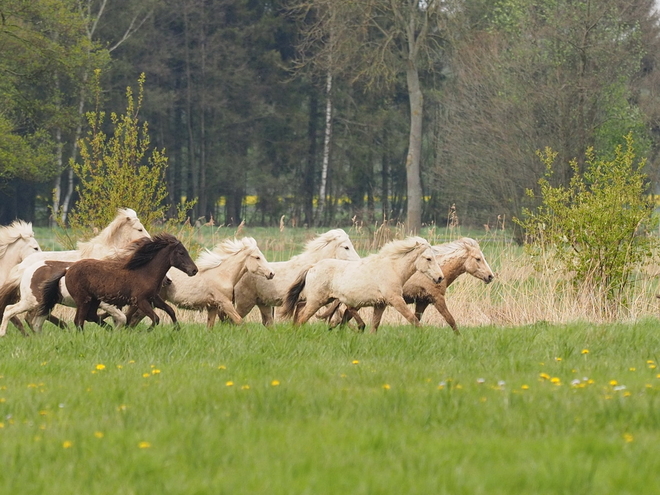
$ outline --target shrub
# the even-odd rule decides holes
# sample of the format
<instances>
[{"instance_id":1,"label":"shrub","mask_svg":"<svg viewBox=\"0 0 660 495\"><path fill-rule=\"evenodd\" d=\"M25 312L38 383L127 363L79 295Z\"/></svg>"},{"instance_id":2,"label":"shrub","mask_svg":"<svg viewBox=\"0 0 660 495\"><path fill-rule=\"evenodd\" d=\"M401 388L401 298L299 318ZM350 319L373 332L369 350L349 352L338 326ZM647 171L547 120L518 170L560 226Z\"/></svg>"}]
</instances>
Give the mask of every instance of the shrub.
<instances>
[{"instance_id":1,"label":"shrub","mask_svg":"<svg viewBox=\"0 0 660 495\"><path fill-rule=\"evenodd\" d=\"M540 204L535 210L523 209L524 220L515 219L526 233L526 246L533 252L544 251L554 258L575 283L602 294L607 301L621 303L625 288L630 284L632 272L651 256L656 239L648 233L658 224L653 214L653 203L647 193L647 181L643 169L646 160L641 160L636 165L632 134L625 136L625 146L618 146L610 160L598 158L592 148L587 150L583 174L575 159L570 163L574 175L568 185L551 186L552 166L557 154L548 148L537 154L547 167L546 176L540 180ZM528 191L533 198L535 193Z\"/></svg>"}]
</instances>

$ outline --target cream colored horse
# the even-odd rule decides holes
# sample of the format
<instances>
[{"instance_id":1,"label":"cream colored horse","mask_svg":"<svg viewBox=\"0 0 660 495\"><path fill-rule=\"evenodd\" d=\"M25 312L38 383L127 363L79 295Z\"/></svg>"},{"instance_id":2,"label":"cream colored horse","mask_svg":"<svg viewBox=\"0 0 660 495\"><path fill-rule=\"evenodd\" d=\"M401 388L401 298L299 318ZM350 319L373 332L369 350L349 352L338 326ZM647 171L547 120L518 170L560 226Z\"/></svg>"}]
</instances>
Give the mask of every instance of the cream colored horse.
<instances>
[{"instance_id":1,"label":"cream colored horse","mask_svg":"<svg viewBox=\"0 0 660 495\"><path fill-rule=\"evenodd\" d=\"M410 237L403 240L395 240L387 244L377 253L355 261L329 260L321 260L300 276L288 291L285 306L285 315L296 314L294 321L298 324L304 323L323 306L334 300L338 300L351 308L355 309L366 306L374 306L374 312L371 332L375 333L379 325L386 306L391 305L398 311L412 324L419 326L419 320L408 307L403 298L403 285L417 270L435 283L439 283L444 276L436 260L430 244L422 237ZM302 298L307 300L299 304Z\"/></svg>"},{"instance_id":2,"label":"cream colored horse","mask_svg":"<svg viewBox=\"0 0 660 495\"><path fill-rule=\"evenodd\" d=\"M430 304L434 305L456 334L460 334L454 318L448 309L445 298L446 289L461 275L467 273L483 281L487 284L493 280L494 275L477 241L471 238L465 237L452 242L432 246L438 262L445 276L441 284L435 284L426 277L420 273L413 274L403 287L403 297L407 304L414 303L416 316L420 321L425 310ZM364 328L365 324L356 312L343 317L340 311L333 319L333 315L339 305L337 300L327 311L318 318L333 320L333 327L340 319L344 324L352 317L356 318L359 328Z\"/></svg>"},{"instance_id":3,"label":"cream colored horse","mask_svg":"<svg viewBox=\"0 0 660 495\"><path fill-rule=\"evenodd\" d=\"M359 260L360 258L346 232L341 229L333 229L318 236L307 243L303 252L287 261L269 263L276 275L272 280L247 273L239 280L234 291L234 302L237 313L242 317L246 316L256 304L259 308L264 326L273 323L273 308L282 305L288 289L301 273L317 262L324 259Z\"/></svg>"},{"instance_id":4,"label":"cream colored horse","mask_svg":"<svg viewBox=\"0 0 660 495\"><path fill-rule=\"evenodd\" d=\"M20 220L16 220L7 226L0 226L0 287L4 284L12 268L18 264L30 255L42 251L35 237L31 224Z\"/></svg>"},{"instance_id":5,"label":"cream colored horse","mask_svg":"<svg viewBox=\"0 0 660 495\"><path fill-rule=\"evenodd\" d=\"M234 287L242 275L248 274L269 280L276 275L253 238L247 237L240 240L226 240L215 246L213 250L204 251L195 262L199 271L194 277L188 277L178 270L169 270L168 275L172 284L166 284L161 291L161 297L181 308L201 311L205 309L208 311L207 325L210 330L213 326L217 313L221 311L228 315L234 323L240 324L243 320L232 304Z\"/></svg>"}]
</instances>

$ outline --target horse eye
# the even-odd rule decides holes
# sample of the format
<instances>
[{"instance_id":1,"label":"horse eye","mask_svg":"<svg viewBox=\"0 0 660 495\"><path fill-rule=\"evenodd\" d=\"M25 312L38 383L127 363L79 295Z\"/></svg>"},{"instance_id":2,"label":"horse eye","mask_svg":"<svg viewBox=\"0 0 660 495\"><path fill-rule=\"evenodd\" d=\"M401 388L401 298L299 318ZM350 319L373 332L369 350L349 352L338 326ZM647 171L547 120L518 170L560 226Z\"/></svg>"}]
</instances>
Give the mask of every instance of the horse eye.
<instances>
[{"instance_id":1,"label":"horse eye","mask_svg":"<svg viewBox=\"0 0 660 495\"><path fill-rule=\"evenodd\" d=\"M256 261L257 260L260 260L261 259L260 256L255 256Z\"/></svg>"},{"instance_id":2,"label":"horse eye","mask_svg":"<svg viewBox=\"0 0 660 495\"><path fill-rule=\"evenodd\" d=\"M481 262L482 261L481 258L476 258L477 263L478 262Z\"/></svg>"},{"instance_id":3,"label":"horse eye","mask_svg":"<svg viewBox=\"0 0 660 495\"><path fill-rule=\"evenodd\" d=\"M349 247L347 246L344 247L345 250L349 250Z\"/></svg>"}]
</instances>

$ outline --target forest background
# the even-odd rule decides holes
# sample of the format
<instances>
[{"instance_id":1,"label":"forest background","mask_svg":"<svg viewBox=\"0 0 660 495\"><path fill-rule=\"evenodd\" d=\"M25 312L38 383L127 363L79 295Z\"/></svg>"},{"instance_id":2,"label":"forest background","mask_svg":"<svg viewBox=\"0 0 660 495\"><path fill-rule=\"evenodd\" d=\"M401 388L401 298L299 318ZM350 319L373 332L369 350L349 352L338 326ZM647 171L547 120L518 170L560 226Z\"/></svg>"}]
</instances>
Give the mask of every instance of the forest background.
<instances>
[{"instance_id":1,"label":"forest background","mask_svg":"<svg viewBox=\"0 0 660 495\"><path fill-rule=\"evenodd\" d=\"M40 225L64 221L76 201L76 177L69 163L80 161L78 141L87 135L85 112L95 110L94 70L101 69L102 111L120 113L125 107L127 86L136 87L141 73L146 75L140 121L148 122L151 144L169 157L165 175L170 216L185 200L198 199L188 214L194 222L238 225L242 220L254 225L338 225L406 221L443 225L450 221L498 229L534 200L524 191L537 188L546 167L535 151L549 147L558 153L552 182L567 185L572 175L571 159L583 167L587 149L612 150L632 132L638 157L645 158L649 192L657 192L660 179L660 40L654 0L447 0L355 1L341 0L0 0L0 224L20 217Z\"/></svg>"}]
</instances>

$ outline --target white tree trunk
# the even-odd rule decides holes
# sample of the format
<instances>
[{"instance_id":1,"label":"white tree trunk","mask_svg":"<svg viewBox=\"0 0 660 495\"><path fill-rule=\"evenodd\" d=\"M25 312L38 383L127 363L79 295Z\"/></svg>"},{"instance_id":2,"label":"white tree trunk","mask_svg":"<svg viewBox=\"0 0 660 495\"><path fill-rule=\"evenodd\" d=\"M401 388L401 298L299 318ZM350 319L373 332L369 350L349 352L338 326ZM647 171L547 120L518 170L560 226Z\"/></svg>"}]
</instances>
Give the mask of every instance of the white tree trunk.
<instances>
[{"instance_id":1,"label":"white tree trunk","mask_svg":"<svg viewBox=\"0 0 660 495\"><path fill-rule=\"evenodd\" d=\"M323 223L325 205L328 170L329 164L330 148L332 129L332 101L331 97L332 81L332 74L328 70L326 78L326 97L325 136L324 142L323 159L321 173L321 179L319 191L317 218L317 224Z\"/></svg>"}]
</instances>

